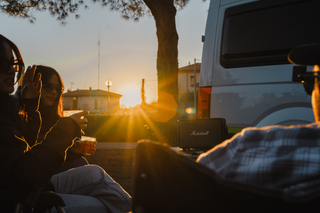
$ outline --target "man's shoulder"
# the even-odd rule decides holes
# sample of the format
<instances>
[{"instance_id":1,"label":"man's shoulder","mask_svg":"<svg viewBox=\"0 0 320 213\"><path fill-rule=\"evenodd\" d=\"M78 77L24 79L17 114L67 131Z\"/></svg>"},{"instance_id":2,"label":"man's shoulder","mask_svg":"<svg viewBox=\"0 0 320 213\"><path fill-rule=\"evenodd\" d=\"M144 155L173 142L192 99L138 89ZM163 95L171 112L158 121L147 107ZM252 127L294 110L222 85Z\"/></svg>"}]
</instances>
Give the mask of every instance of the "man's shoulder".
<instances>
[{"instance_id":1,"label":"man's shoulder","mask_svg":"<svg viewBox=\"0 0 320 213\"><path fill-rule=\"evenodd\" d=\"M320 137L320 123L313 123L305 125L298 125L284 126L276 125L264 127L260 127L246 128L232 138L228 143L234 143L241 144L244 146L255 147L264 146L268 147L275 146L293 146L302 145L299 141L303 140L303 141L307 140L312 141L318 141Z\"/></svg>"}]
</instances>

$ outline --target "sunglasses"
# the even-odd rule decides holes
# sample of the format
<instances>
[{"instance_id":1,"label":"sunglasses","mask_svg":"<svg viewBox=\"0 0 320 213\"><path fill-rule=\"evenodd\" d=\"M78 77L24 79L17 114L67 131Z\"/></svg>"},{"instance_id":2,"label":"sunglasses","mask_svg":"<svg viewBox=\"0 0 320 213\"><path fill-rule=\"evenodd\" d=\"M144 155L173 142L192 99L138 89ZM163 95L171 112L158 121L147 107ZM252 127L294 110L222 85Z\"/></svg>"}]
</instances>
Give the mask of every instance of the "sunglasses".
<instances>
[{"instance_id":1,"label":"sunglasses","mask_svg":"<svg viewBox=\"0 0 320 213\"><path fill-rule=\"evenodd\" d=\"M3 64L2 69L5 72L9 72L11 65L18 73L20 70L23 65L23 64L20 60L16 59L11 59L13 60L6 59Z\"/></svg>"},{"instance_id":2,"label":"sunglasses","mask_svg":"<svg viewBox=\"0 0 320 213\"><path fill-rule=\"evenodd\" d=\"M56 92L62 94L64 90L64 88L60 86L54 86L50 84L47 84L43 86L43 88L46 92L50 93L55 89Z\"/></svg>"}]
</instances>

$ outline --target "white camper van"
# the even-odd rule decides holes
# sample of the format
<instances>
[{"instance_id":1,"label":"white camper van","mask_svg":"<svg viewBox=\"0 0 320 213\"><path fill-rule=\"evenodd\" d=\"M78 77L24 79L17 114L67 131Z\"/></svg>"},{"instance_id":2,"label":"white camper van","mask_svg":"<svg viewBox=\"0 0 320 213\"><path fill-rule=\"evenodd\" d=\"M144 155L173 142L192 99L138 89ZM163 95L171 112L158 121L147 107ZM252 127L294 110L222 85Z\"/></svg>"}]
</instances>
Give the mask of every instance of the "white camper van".
<instances>
[{"instance_id":1,"label":"white camper van","mask_svg":"<svg viewBox=\"0 0 320 213\"><path fill-rule=\"evenodd\" d=\"M200 78L198 102L198 118L225 118L230 132L234 133L240 131L243 127L254 126L304 124L314 121L312 112L310 96L306 94L303 85L296 79L297 73L287 59L287 54L294 48L300 45L320 42L320 0L264 0L260 1L248 0L211 0L207 21L203 47L203 51Z\"/></svg>"}]
</instances>

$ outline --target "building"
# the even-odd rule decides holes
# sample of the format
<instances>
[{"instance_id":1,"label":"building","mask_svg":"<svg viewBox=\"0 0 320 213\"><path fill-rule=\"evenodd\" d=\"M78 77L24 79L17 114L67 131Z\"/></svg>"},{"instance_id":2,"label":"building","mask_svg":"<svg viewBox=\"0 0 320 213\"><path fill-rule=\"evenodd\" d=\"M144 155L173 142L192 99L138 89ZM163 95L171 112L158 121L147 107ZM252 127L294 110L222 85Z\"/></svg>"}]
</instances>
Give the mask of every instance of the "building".
<instances>
[{"instance_id":1,"label":"building","mask_svg":"<svg viewBox=\"0 0 320 213\"><path fill-rule=\"evenodd\" d=\"M63 101L63 106L65 110L87 110L92 113L105 113L109 114L120 108L120 99L122 95L102 90L93 90L92 91L91 86L89 90L79 90L72 91L68 90L67 92L63 94L64 102Z\"/></svg>"},{"instance_id":2,"label":"building","mask_svg":"<svg viewBox=\"0 0 320 213\"><path fill-rule=\"evenodd\" d=\"M194 92L194 68L196 68L196 87L199 87L200 73L200 71L201 63L195 63L197 64L192 64L178 69L178 84L179 94L184 93L188 92L186 91L193 92Z\"/></svg>"}]
</instances>

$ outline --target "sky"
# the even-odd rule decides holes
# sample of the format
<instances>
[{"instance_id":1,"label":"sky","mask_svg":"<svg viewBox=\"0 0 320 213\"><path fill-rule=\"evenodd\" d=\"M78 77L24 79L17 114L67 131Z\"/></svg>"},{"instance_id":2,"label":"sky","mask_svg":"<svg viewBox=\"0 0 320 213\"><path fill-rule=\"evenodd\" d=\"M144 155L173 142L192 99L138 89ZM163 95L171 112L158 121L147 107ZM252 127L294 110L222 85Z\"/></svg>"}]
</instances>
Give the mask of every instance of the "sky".
<instances>
[{"instance_id":1,"label":"sky","mask_svg":"<svg viewBox=\"0 0 320 213\"><path fill-rule=\"evenodd\" d=\"M157 72L156 68L157 48L156 28L153 17L144 17L137 22L121 18L120 12L110 10L90 1L86 1L89 9L79 9L77 13L81 16L76 20L72 14L66 19L68 25L64 26L46 11L42 12L35 12L36 21L32 24L26 19L12 17L0 12L1 34L13 41L19 48L25 61L26 67L34 64L50 66L59 72L65 84L65 90L88 89L95 89L108 90L105 82L111 79L112 85L108 91L123 95L120 100L120 104L129 107L141 103L140 92L143 78L145 81L145 94L147 104L157 100ZM201 63L202 47L201 37L205 32L205 25L210 1L190 0L189 4L182 10L177 11L176 24L179 40L178 49L179 53L178 57L179 67L187 66L189 62L193 65L194 59ZM100 46L97 44L100 37Z\"/></svg>"}]
</instances>

